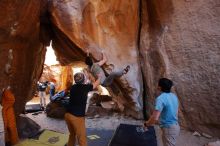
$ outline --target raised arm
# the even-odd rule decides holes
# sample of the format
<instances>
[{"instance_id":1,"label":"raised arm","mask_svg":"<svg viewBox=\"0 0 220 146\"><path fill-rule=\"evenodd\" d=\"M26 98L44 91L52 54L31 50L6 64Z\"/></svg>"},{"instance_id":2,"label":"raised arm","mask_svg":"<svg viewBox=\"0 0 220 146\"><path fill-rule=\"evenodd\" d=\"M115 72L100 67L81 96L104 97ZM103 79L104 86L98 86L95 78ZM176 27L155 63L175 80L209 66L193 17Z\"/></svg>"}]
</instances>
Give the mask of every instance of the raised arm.
<instances>
[{"instance_id":1,"label":"raised arm","mask_svg":"<svg viewBox=\"0 0 220 146\"><path fill-rule=\"evenodd\" d=\"M98 62L99 66L101 66L107 62L107 58L105 54L102 52L102 60Z\"/></svg>"},{"instance_id":2,"label":"raised arm","mask_svg":"<svg viewBox=\"0 0 220 146\"><path fill-rule=\"evenodd\" d=\"M93 89L97 88L100 84L100 75L98 75L98 79L93 83Z\"/></svg>"},{"instance_id":3,"label":"raised arm","mask_svg":"<svg viewBox=\"0 0 220 146\"><path fill-rule=\"evenodd\" d=\"M93 84L93 89L96 89L100 84L100 79L97 79Z\"/></svg>"},{"instance_id":4,"label":"raised arm","mask_svg":"<svg viewBox=\"0 0 220 146\"><path fill-rule=\"evenodd\" d=\"M89 49L86 50L87 57L89 57Z\"/></svg>"}]
</instances>

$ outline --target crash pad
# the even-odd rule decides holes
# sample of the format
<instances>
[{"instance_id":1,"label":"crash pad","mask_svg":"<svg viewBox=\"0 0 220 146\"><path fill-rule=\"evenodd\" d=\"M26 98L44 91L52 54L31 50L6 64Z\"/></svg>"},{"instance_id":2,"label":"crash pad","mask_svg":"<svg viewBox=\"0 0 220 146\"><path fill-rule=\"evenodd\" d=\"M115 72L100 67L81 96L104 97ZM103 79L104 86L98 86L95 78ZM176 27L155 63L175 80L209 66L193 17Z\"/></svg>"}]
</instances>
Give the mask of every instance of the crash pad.
<instances>
[{"instance_id":1,"label":"crash pad","mask_svg":"<svg viewBox=\"0 0 220 146\"><path fill-rule=\"evenodd\" d=\"M21 142L17 145L15 146L63 146L67 143L69 135L70 134L65 134L50 130L45 129L37 135L31 139L28 139ZM87 128L87 138L88 146L108 146L109 143L114 131L113 130L97 129L91 128Z\"/></svg>"},{"instance_id":2,"label":"crash pad","mask_svg":"<svg viewBox=\"0 0 220 146\"><path fill-rule=\"evenodd\" d=\"M25 112L30 113L41 111L43 111L43 110L40 104L29 104L25 106Z\"/></svg>"},{"instance_id":3,"label":"crash pad","mask_svg":"<svg viewBox=\"0 0 220 146\"><path fill-rule=\"evenodd\" d=\"M16 145L17 146L64 146L67 142L68 138L68 134L65 134L54 131L49 130L45 130L39 135L38 139L28 139L23 141Z\"/></svg>"},{"instance_id":4,"label":"crash pad","mask_svg":"<svg viewBox=\"0 0 220 146\"><path fill-rule=\"evenodd\" d=\"M157 142L155 132L154 127L148 127L148 129L144 129L142 125L134 125L124 124L120 124L116 130L113 136L109 145L110 146L157 146Z\"/></svg>"},{"instance_id":5,"label":"crash pad","mask_svg":"<svg viewBox=\"0 0 220 146\"><path fill-rule=\"evenodd\" d=\"M87 138L88 146L108 146L109 143L113 135L114 131L112 130L105 129L101 129L87 128Z\"/></svg>"},{"instance_id":6,"label":"crash pad","mask_svg":"<svg viewBox=\"0 0 220 146\"><path fill-rule=\"evenodd\" d=\"M22 141L15 145L18 146L40 146L45 145L39 142L39 141L31 139L27 139L27 140Z\"/></svg>"},{"instance_id":7,"label":"crash pad","mask_svg":"<svg viewBox=\"0 0 220 146\"><path fill-rule=\"evenodd\" d=\"M38 140L43 143L48 144L46 145L57 146L63 146L67 143L68 139L68 134L65 134L49 130L44 130L44 131L40 136Z\"/></svg>"}]
</instances>

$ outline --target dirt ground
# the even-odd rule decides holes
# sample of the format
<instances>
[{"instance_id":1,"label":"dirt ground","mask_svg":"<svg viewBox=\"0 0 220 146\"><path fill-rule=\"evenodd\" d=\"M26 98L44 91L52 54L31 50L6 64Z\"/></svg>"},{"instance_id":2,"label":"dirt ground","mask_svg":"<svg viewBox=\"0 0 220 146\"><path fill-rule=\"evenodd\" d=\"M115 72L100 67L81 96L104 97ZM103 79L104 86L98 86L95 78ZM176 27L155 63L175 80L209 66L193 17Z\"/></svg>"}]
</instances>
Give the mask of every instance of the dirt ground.
<instances>
[{"instance_id":1,"label":"dirt ground","mask_svg":"<svg viewBox=\"0 0 220 146\"><path fill-rule=\"evenodd\" d=\"M114 130L122 123L127 124L142 125L144 121L132 119L133 118L118 114L119 113L114 113L110 116L102 116L96 115L93 117L87 117L86 120L86 127L88 128L105 129L109 129ZM68 130L65 121L63 120L56 119L47 117L45 113L42 113L37 115L27 114L28 117L32 119L41 126L42 129L48 129L64 133L68 133ZM176 146L203 146L209 142L212 142L218 140L217 138L207 138L203 137L193 136L193 132L188 131L181 128L181 132L179 138L178 138ZM161 138L161 131L159 127L155 125L155 129L157 138L158 146L163 146ZM29 104L39 102L39 98L34 98L33 100L29 102ZM49 102L48 97L47 95L47 103Z\"/></svg>"},{"instance_id":2,"label":"dirt ground","mask_svg":"<svg viewBox=\"0 0 220 146\"><path fill-rule=\"evenodd\" d=\"M129 124L141 125L144 121L137 120L131 119L133 118L123 116L116 114L112 115L114 116L109 117L105 116L106 117L88 118L86 120L86 127L89 128L106 129L110 129L115 130L120 123ZM68 130L64 120L60 120L46 117L46 114L42 113L37 115L27 114L28 117L32 119L40 125L42 129L49 129L64 133L68 133ZM181 129L181 132L177 142L176 146L203 146L209 142L216 141L217 139L218 138L213 138L209 139L204 137L199 137L191 135L194 133ZM163 146L162 143L160 136L161 132L159 127L155 125L156 134L157 136L158 146Z\"/></svg>"}]
</instances>

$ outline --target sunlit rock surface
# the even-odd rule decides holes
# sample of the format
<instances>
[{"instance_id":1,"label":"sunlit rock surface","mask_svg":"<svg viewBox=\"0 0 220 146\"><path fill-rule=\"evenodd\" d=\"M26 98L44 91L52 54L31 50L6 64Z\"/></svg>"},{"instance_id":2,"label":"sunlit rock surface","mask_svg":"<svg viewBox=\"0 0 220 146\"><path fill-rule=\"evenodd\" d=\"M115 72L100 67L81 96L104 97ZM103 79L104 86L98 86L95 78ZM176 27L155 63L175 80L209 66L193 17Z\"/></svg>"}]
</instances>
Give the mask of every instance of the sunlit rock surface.
<instances>
[{"instance_id":1,"label":"sunlit rock surface","mask_svg":"<svg viewBox=\"0 0 220 146\"><path fill-rule=\"evenodd\" d=\"M39 80L40 82L44 82L47 81L56 83L58 82L59 84L60 80L61 70L61 65L53 65L49 66L45 64L44 65L44 66L42 74Z\"/></svg>"},{"instance_id":2,"label":"sunlit rock surface","mask_svg":"<svg viewBox=\"0 0 220 146\"><path fill-rule=\"evenodd\" d=\"M53 39L53 46L55 49L61 63L65 64L81 58L81 52L86 51L87 47L96 60L101 60L101 51L103 50L106 55L108 60L107 65L113 64L116 71L124 68L128 65L130 65L131 69L128 74L121 78L118 82L119 85L113 85L121 92L117 92L114 88L111 94L115 94L114 97L120 98L125 107L136 112L131 115L141 117L142 104L142 81L138 57L137 43L138 35L138 0L130 1L122 1L114 0L110 2L106 1L51 1L49 9L49 13L51 14L51 25L53 26L55 35ZM62 50L59 48L66 48ZM74 43L76 45L70 45Z\"/></svg>"},{"instance_id":3,"label":"sunlit rock surface","mask_svg":"<svg viewBox=\"0 0 220 146\"><path fill-rule=\"evenodd\" d=\"M121 109L134 116L141 117L142 101L142 96L147 104L146 109L152 109L156 91L157 80L161 77L169 77L174 81L175 87L174 91L176 92L180 100L181 110L181 123L188 128L199 131L218 136L220 135L220 101L218 96L220 95L220 68L219 64L220 60L220 14L219 7L220 3L216 0L200 0L196 1L188 0L145 0L137 1L113 0L109 1L99 0L58 0L54 1L38 0L21 1L7 0L1 0L0 5L1 9L0 14L0 64L1 68L0 75L0 90L10 85L16 98L15 109L17 114L22 112L26 101L30 99L36 88L36 83L39 79L42 73L45 54L45 47L47 47L52 39L52 45L59 60L62 65L67 65L76 61L84 61L86 48L88 46L95 60L101 59L101 51L107 54L108 62L104 68L108 74L108 65L113 64L116 70L123 68L128 64L131 65L131 69L127 75L114 82L113 86L109 88L110 93L121 105Z\"/></svg>"},{"instance_id":4,"label":"sunlit rock surface","mask_svg":"<svg viewBox=\"0 0 220 146\"><path fill-rule=\"evenodd\" d=\"M72 67L70 66L66 66L61 68L60 82L61 84L59 89L60 91L63 90L67 89L69 90L73 83L73 74Z\"/></svg>"},{"instance_id":5,"label":"sunlit rock surface","mask_svg":"<svg viewBox=\"0 0 220 146\"><path fill-rule=\"evenodd\" d=\"M44 64L44 67L43 72L39 81L43 82L47 81L49 82L53 82L55 85L56 92L58 92L66 89L70 89L70 87L73 83L73 69L72 65L66 66L61 66L60 64L54 65L49 66ZM48 88L47 88L48 90L50 89Z\"/></svg>"}]
</instances>

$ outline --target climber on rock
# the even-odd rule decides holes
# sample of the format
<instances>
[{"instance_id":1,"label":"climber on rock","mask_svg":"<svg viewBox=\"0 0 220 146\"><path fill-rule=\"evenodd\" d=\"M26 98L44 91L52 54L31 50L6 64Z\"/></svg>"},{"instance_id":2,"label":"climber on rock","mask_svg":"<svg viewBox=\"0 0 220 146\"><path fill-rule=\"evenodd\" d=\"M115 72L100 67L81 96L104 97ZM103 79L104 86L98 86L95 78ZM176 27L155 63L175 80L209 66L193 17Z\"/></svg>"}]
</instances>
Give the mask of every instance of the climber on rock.
<instances>
[{"instance_id":1,"label":"climber on rock","mask_svg":"<svg viewBox=\"0 0 220 146\"><path fill-rule=\"evenodd\" d=\"M129 71L130 67L129 65L125 66L127 67L122 70L117 72L114 71L112 72L107 76L106 76L102 68L100 67L103 65L107 62L107 58L105 54L104 54L102 50L102 60L99 61L94 63L91 56L90 57L89 52L87 49L87 56L85 60L86 65L88 65L88 67L93 76L97 79L98 78L98 74L100 74L101 78L100 77L100 82L103 87L106 87L111 85L115 78L118 78L125 74Z\"/></svg>"}]
</instances>

